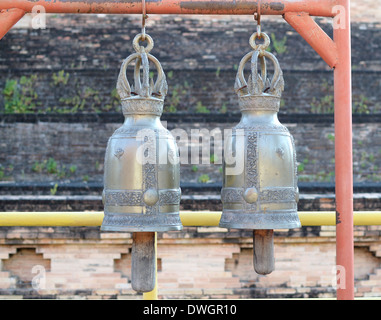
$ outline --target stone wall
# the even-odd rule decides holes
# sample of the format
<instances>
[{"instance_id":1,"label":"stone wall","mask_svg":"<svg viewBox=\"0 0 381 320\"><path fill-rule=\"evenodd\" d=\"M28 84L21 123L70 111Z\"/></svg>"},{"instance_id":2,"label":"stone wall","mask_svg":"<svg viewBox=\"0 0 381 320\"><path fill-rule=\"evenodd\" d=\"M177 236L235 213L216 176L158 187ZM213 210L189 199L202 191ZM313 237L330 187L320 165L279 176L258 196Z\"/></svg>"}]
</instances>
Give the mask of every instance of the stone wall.
<instances>
[{"instance_id":1,"label":"stone wall","mask_svg":"<svg viewBox=\"0 0 381 320\"><path fill-rule=\"evenodd\" d=\"M4 37L0 51L0 88L4 88L6 80L19 80L23 76L33 80L22 85L33 98L35 106L31 112L93 112L118 110L114 90L117 76L121 63L132 51L132 39L139 31L139 18L128 16L91 16L58 15L49 17L46 30L34 30L28 27L14 28ZM186 16L153 16L148 21L147 32L154 38L155 46L152 52L161 62L167 75L169 90L166 101L166 110L196 112L200 104L209 110L219 112L237 110L236 96L233 89L236 70L241 59L251 48L248 41L255 28L252 18L245 16L237 18L224 16L211 18ZM282 111L287 112L309 113L332 112L333 92L333 73L313 50L289 25L279 18L264 22L263 28L272 38L271 50L277 57L284 72L285 88L283 95ZM381 71L380 48L381 33L377 25L370 23L352 23L353 101L357 112L381 112L380 79L379 75ZM332 26L325 21L317 19L328 34L332 35ZM3 108L3 98L0 94L0 112Z\"/></svg>"},{"instance_id":2,"label":"stone wall","mask_svg":"<svg viewBox=\"0 0 381 320\"><path fill-rule=\"evenodd\" d=\"M68 180L77 181L87 180L102 182L103 178L103 164L107 140L122 123L108 122L101 121L97 122L79 121L71 122L45 122L41 121L33 122L20 122L21 116L18 122L0 122L0 163L5 170L3 180L12 181L55 181L59 184ZM305 123L295 123L301 115L287 120L292 123L284 123L294 137L299 165L299 182L334 182L334 127L332 122L318 116L305 116L301 119ZM381 164L381 131L379 123L353 123L354 182L380 182L381 178L380 172ZM225 129L229 129L236 124L232 122L219 123L215 122L207 122L181 123L182 114L168 120L167 125L168 129L184 129L188 135L188 164L181 163L181 172L182 182L192 182L197 183L200 176L204 174L208 175L209 179L208 183L221 183L221 176L222 158L211 164L191 163L191 146L196 142L191 140L191 129L221 130L222 138ZM37 167L50 159L54 159L57 165L57 172L51 172ZM213 138L209 154L218 154L218 150L213 149ZM69 117L62 115L61 121L68 120ZM75 171L69 169L75 166Z\"/></svg>"},{"instance_id":3,"label":"stone wall","mask_svg":"<svg viewBox=\"0 0 381 320\"><path fill-rule=\"evenodd\" d=\"M0 110L17 114L27 112L40 114L36 123L21 122L19 117L10 124L7 117L1 119L0 165L3 172L3 180L61 180L51 175L36 175L32 166L52 158L68 171L70 166L76 166L75 174L61 173L62 179L101 180L104 151L107 139L119 124L112 121L91 122L75 120L68 124L38 120L49 114L65 123L72 113L92 114L101 118L107 113L120 112L115 85L121 62L132 50L131 40L139 31L140 20L136 16L72 15L49 15L46 30L35 30L30 28L27 17L1 40L0 57L0 89ZM250 50L248 39L255 27L251 17L152 16L148 20L147 30L155 40L154 53L163 64L169 85L165 115L184 113L168 121L169 128L176 128L180 118L217 117L222 114L226 118L235 117L231 122L200 124L198 120L181 127L188 130L202 126L208 129L231 127L237 119L237 98L233 89L235 74L240 59ZM286 84L280 113L289 117L283 123L289 127L296 140L301 181L334 182L333 121L297 121L299 116L316 114L317 120L322 113L332 114L333 102L332 72L321 59L283 19L269 19L263 27L272 38L272 50L277 56L283 69ZM381 179L379 114L381 109L380 82L380 28L375 23L352 23L353 57L353 104L355 113L359 120L354 127L354 182L377 182ZM182 175L185 181L197 181L202 174L207 174L211 183L220 181L220 165L206 167L198 166L196 174L190 166L182 166ZM332 33L332 26L324 20L316 19L328 33ZM372 120L364 122L361 117L375 115Z\"/></svg>"}]
</instances>

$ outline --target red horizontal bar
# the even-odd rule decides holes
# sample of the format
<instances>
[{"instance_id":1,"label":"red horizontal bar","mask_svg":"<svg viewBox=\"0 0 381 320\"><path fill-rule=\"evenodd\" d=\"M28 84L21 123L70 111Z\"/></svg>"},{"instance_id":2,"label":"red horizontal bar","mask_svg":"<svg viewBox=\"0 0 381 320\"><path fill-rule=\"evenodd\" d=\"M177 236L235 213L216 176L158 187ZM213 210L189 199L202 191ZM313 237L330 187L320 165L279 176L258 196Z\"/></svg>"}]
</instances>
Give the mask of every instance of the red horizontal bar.
<instances>
[{"instance_id":1,"label":"red horizontal bar","mask_svg":"<svg viewBox=\"0 0 381 320\"><path fill-rule=\"evenodd\" d=\"M338 4L338 0L279 0L277 1L271 0L168 0L145 0L147 14L215 14L238 15L250 15L257 11L258 1L261 5L261 14L266 15L282 15L287 12L305 12L312 16L320 16L331 17L335 15L332 12L332 7ZM82 1L78 0L74 1L66 0L0 0L0 10L5 9L18 8L31 13L33 7L39 5L43 6L47 13L70 13L95 14L99 13L112 14L137 14L142 13L142 0L92 0Z\"/></svg>"}]
</instances>

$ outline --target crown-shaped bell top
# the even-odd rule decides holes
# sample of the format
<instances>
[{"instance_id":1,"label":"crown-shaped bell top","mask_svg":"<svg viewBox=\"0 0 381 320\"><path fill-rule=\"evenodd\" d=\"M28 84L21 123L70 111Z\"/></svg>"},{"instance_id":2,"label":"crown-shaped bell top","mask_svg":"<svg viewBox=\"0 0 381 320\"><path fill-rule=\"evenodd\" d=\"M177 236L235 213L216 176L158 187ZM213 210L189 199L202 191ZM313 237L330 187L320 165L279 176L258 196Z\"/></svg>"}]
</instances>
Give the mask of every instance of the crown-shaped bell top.
<instances>
[{"instance_id":1,"label":"crown-shaped bell top","mask_svg":"<svg viewBox=\"0 0 381 320\"><path fill-rule=\"evenodd\" d=\"M236 77L234 88L239 98L239 104L241 111L279 111L281 94L284 89L284 83L283 74L278 61L274 55L266 50L271 41L266 33L261 33L261 38L264 37L264 44L255 44L259 34L255 33L250 37L249 43L254 50L246 54L242 59L239 65ZM271 79L271 81L267 73L266 58L270 60L274 66L274 73ZM246 82L244 75L244 69L246 64L250 59L250 74ZM261 70L261 74L258 73L258 61L260 64Z\"/></svg>"},{"instance_id":2,"label":"crown-shaped bell top","mask_svg":"<svg viewBox=\"0 0 381 320\"><path fill-rule=\"evenodd\" d=\"M133 41L133 45L136 52L127 57L122 64L117 83L117 91L121 99L123 115L137 115L141 114L150 115L155 115L159 116L162 114L164 101L168 88L165 75L160 63L156 58L149 53L153 47L154 43L152 38L146 33L145 38L147 41L147 47L140 46L138 41L143 40L143 34L138 34ZM135 62L134 73L134 85L130 86L126 73L127 67L133 62ZM151 61L154 64L157 70L157 78L155 82L153 80L150 76L149 62Z\"/></svg>"}]
</instances>

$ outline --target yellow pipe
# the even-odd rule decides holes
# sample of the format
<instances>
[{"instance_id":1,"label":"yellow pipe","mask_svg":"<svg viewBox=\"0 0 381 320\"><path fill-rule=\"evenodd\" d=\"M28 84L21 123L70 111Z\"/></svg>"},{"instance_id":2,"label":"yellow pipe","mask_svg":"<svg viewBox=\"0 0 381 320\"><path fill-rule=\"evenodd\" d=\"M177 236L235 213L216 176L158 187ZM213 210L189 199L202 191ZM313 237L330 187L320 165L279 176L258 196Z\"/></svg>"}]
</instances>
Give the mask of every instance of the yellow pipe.
<instances>
[{"instance_id":1,"label":"yellow pipe","mask_svg":"<svg viewBox=\"0 0 381 320\"><path fill-rule=\"evenodd\" d=\"M308 226L335 225L336 223L336 216L335 212L331 211L319 211L317 212L299 212L299 218L301 222L302 226Z\"/></svg>"},{"instance_id":2,"label":"yellow pipe","mask_svg":"<svg viewBox=\"0 0 381 320\"><path fill-rule=\"evenodd\" d=\"M100 226L102 222L104 214L103 212L0 212L0 226Z\"/></svg>"},{"instance_id":3,"label":"yellow pipe","mask_svg":"<svg viewBox=\"0 0 381 320\"><path fill-rule=\"evenodd\" d=\"M354 225L381 225L381 212L377 211L364 211L360 212L355 212L353 217L354 221Z\"/></svg>"},{"instance_id":4,"label":"yellow pipe","mask_svg":"<svg viewBox=\"0 0 381 320\"><path fill-rule=\"evenodd\" d=\"M180 213L180 218L183 225L184 226L218 226L221 216L221 212L209 211L183 211L181 212Z\"/></svg>"},{"instance_id":5,"label":"yellow pipe","mask_svg":"<svg viewBox=\"0 0 381 320\"><path fill-rule=\"evenodd\" d=\"M0 226L101 226L104 215L103 212L0 212ZM179 213L183 226L218 226L219 221L221 216L221 212L209 211L183 211ZM333 211L312 211L310 212L298 212L302 226L311 226L336 225L336 213ZM354 225L381 225L381 211L358 211L354 213Z\"/></svg>"}]
</instances>

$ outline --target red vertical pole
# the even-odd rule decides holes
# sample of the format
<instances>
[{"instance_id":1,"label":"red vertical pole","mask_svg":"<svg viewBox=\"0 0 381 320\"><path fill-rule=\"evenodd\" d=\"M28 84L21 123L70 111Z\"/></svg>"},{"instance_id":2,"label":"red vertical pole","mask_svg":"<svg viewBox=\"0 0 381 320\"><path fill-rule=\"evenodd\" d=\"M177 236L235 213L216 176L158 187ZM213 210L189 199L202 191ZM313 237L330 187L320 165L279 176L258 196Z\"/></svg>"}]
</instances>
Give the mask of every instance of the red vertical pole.
<instances>
[{"instance_id":1,"label":"red vertical pole","mask_svg":"<svg viewBox=\"0 0 381 320\"><path fill-rule=\"evenodd\" d=\"M354 299L354 251L353 228L353 179L352 156L352 124L351 55L350 8L350 0L339 0L338 5L334 10L338 10L333 24L334 30L334 40L337 46L338 56L338 62L334 71L334 95L335 113L334 117L335 125L335 160L336 194L336 253L337 275L337 300L350 300Z\"/></svg>"}]
</instances>

